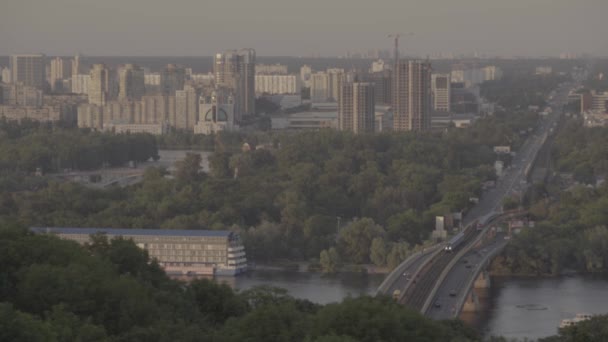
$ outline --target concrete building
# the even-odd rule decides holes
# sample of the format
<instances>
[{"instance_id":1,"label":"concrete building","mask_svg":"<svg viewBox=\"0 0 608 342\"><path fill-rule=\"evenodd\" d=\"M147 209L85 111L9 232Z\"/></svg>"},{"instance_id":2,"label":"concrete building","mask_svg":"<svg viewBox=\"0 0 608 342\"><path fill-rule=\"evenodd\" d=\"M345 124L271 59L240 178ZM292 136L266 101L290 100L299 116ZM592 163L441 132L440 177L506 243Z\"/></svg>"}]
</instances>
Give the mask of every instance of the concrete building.
<instances>
[{"instance_id":1,"label":"concrete building","mask_svg":"<svg viewBox=\"0 0 608 342\"><path fill-rule=\"evenodd\" d=\"M43 122L57 122L59 121L72 122L76 119L73 117L71 112L65 110L65 108L58 106L41 106L37 107L29 106L22 106L0 105L0 118L5 118L8 120L14 120L18 121L26 119Z\"/></svg>"},{"instance_id":2,"label":"concrete building","mask_svg":"<svg viewBox=\"0 0 608 342\"><path fill-rule=\"evenodd\" d=\"M431 97L431 65L428 61L414 60L400 60L396 67L394 72L393 107L394 122L393 129L396 131L424 131L430 129Z\"/></svg>"},{"instance_id":3,"label":"concrete building","mask_svg":"<svg viewBox=\"0 0 608 342\"><path fill-rule=\"evenodd\" d=\"M229 92L218 89L208 97L204 96L200 96L199 109L199 120L194 128L194 134L211 134L223 131L229 131L238 130L238 124L235 120L235 106L233 97Z\"/></svg>"},{"instance_id":4,"label":"concrete building","mask_svg":"<svg viewBox=\"0 0 608 342\"><path fill-rule=\"evenodd\" d=\"M392 105L392 73L389 69L379 72L375 72L370 74L370 80L374 85L375 103L378 105Z\"/></svg>"},{"instance_id":5,"label":"concrete building","mask_svg":"<svg viewBox=\"0 0 608 342\"><path fill-rule=\"evenodd\" d=\"M331 69L327 69L328 81L328 92L329 90L328 96L329 100L334 102L338 102L339 98L341 84L346 81L346 78L344 70L345 69L333 68Z\"/></svg>"},{"instance_id":6,"label":"concrete building","mask_svg":"<svg viewBox=\"0 0 608 342\"><path fill-rule=\"evenodd\" d=\"M8 83L12 83L12 77L10 68L5 67L3 68L2 68L0 76L2 82L8 84Z\"/></svg>"},{"instance_id":7,"label":"concrete building","mask_svg":"<svg viewBox=\"0 0 608 342\"><path fill-rule=\"evenodd\" d=\"M183 90L176 91L176 108L175 113L176 117L175 121L176 123L175 127L179 129L193 130L198 121L199 109L199 103L200 91L191 85L186 85Z\"/></svg>"},{"instance_id":8,"label":"concrete building","mask_svg":"<svg viewBox=\"0 0 608 342\"><path fill-rule=\"evenodd\" d=\"M90 74L76 74L78 75L73 75L71 81L71 89L72 93L79 94L87 94L88 96L89 90L89 86L91 78Z\"/></svg>"},{"instance_id":9,"label":"concrete building","mask_svg":"<svg viewBox=\"0 0 608 342\"><path fill-rule=\"evenodd\" d=\"M81 56L82 55L78 54L71 60L71 76L83 74L83 68L81 64Z\"/></svg>"},{"instance_id":10,"label":"concrete building","mask_svg":"<svg viewBox=\"0 0 608 342\"><path fill-rule=\"evenodd\" d=\"M167 123L175 128L176 123L175 106L175 96L153 95L147 95L142 97L142 110L141 117L135 117L135 123L155 124L168 122Z\"/></svg>"},{"instance_id":11,"label":"concrete building","mask_svg":"<svg viewBox=\"0 0 608 342\"><path fill-rule=\"evenodd\" d=\"M146 133L154 135L161 135L169 133L169 125L161 123L155 124L141 124L119 123L107 123L103 125L103 131L108 131L119 134L122 133Z\"/></svg>"},{"instance_id":12,"label":"concrete building","mask_svg":"<svg viewBox=\"0 0 608 342\"><path fill-rule=\"evenodd\" d=\"M103 64L94 64L91 69L90 74L90 78L88 87L89 103L104 106L106 102L110 100L110 94L111 82L109 69Z\"/></svg>"},{"instance_id":13,"label":"concrete building","mask_svg":"<svg viewBox=\"0 0 608 342\"><path fill-rule=\"evenodd\" d=\"M251 115L255 114L255 76L256 54L254 49L242 49L240 50L231 50L216 54L214 60L214 71L216 84L219 88L223 88L231 90L234 98L235 112L235 123L239 123L243 115Z\"/></svg>"},{"instance_id":14,"label":"concrete building","mask_svg":"<svg viewBox=\"0 0 608 342\"><path fill-rule=\"evenodd\" d=\"M2 93L3 103L7 105L14 106L25 106L38 107L42 106L43 94L42 90L38 88L30 86L27 86L21 83L14 83L10 84L6 84L2 85Z\"/></svg>"},{"instance_id":15,"label":"concrete building","mask_svg":"<svg viewBox=\"0 0 608 342\"><path fill-rule=\"evenodd\" d=\"M384 72L384 71L389 69L389 64L384 61L385 60L380 59L379 60L372 62L372 65L370 71L372 73L379 73Z\"/></svg>"},{"instance_id":16,"label":"concrete building","mask_svg":"<svg viewBox=\"0 0 608 342\"><path fill-rule=\"evenodd\" d=\"M63 90L63 80L69 79L71 76L71 65L69 60L58 57L52 59L50 63L50 76L48 80L52 90L55 92Z\"/></svg>"},{"instance_id":17,"label":"concrete building","mask_svg":"<svg viewBox=\"0 0 608 342\"><path fill-rule=\"evenodd\" d=\"M318 72L311 75L310 80L310 92L311 102L316 103L323 103L327 102L330 96L329 85L329 77L327 73L323 72Z\"/></svg>"},{"instance_id":18,"label":"concrete building","mask_svg":"<svg viewBox=\"0 0 608 342\"><path fill-rule=\"evenodd\" d=\"M496 66L490 65L491 66L486 66L482 68L483 76L483 81L491 81L498 80L502 79L503 74L502 69Z\"/></svg>"},{"instance_id":19,"label":"concrete building","mask_svg":"<svg viewBox=\"0 0 608 342\"><path fill-rule=\"evenodd\" d=\"M538 75L548 75L552 74L552 70L553 71L551 66L539 66L535 68L535 74Z\"/></svg>"},{"instance_id":20,"label":"concrete building","mask_svg":"<svg viewBox=\"0 0 608 342\"><path fill-rule=\"evenodd\" d=\"M450 74L432 74L431 87L432 96L433 110L437 112L450 112L451 108L450 104L451 102L451 78Z\"/></svg>"},{"instance_id":21,"label":"concrete building","mask_svg":"<svg viewBox=\"0 0 608 342\"><path fill-rule=\"evenodd\" d=\"M334 111L335 112L302 112L289 115L285 117L271 117L271 126L273 130L315 130L331 128L332 129L338 129L338 113Z\"/></svg>"},{"instance_id":22,"label":"concrete building","mask_svg":"<svg viewBox=\"0 0 608 342\"><path fill-rule=\"evenodd\" d=\"M21 83L26 86L35 87L41 89L45 87L45 56L42 54L25 54L21 55L14 55L10 56L10 66L12 74L11 77L12 83Z\"/></svg>"},{"instance_id":23,"label":"concrete building","mask_svg":"<svg viewBox=\"0 0 608 342\"><path fill-rule=\"evenodd\" d=\"M300 83L296 75L255 75L255 84L256 94L266 94L270 95L287 94L300 94Z\"/></svg>"},{"instance_id":24,"label":"concrete building","mask_svg":"<svg viewBox=\"0 0 608 342\"><path fill-rule=\"evenodd\" d=\"M185 70L183 67L173 64L169 64L161 70L160 75L160 91L161 95L170 96L174 96L177 90L183 90L185 83L186 73L185 75Z\"/></svg>"},{"instance_id":25,"label":"concrete building","mask_svg":"<svg viewBox=\"0 0 608 342\"><path fill-rule=\"evenodd\" d=\"M144 71L139 66L132 64L127 64L119 70L119 91L118 100L139 100L145 93L145 82Z\"/></svg>"},{"instance_id":26,"label":"concrete building","mask_svg":"<svg viewBox=\"0 0 608 342\"><path fill-rule=\"evenodd\" d=\"M311 83L312 68L308 65L303 65L300 69L300 81L302 82L301 86L309 88L311 86L310 81Z\"/></svg>"},{"instance_id":27,"label":"concrete building","mask_svg":"<svg viewBox=\"0 0 608 342\"><path fill-rule=\"evenodd\" d=\"M355 82L353 83L348 82L341 85L338 104L338 125L340 130L345 131L351 131L355 133L370 133L375 131L375 114L374 91L374 87L372 83Z\"/></svg>"},{"instance_id":28,"label":"concrete building","mask_svg":"<svg viewBox=\"0 0 608 342\"><path fill-rule=\"evenodd\" d=\"M161 87L160 86L160 73L145 73L144 76L144 86L146 94L147 95L159 95Z\"/></svg>"},{"instance_id":29,"label":"concrete building","mask_svg":"<svg viewBox=\"0 0 608 342\"><path fill-rule=\"evenodd\" d=\"M168 274L187 275L235 275L245 272L247 268L247 263L245 251L237 233L227 231L187 230L139 229L73 228L38 227L29 229L38 234L54 234L63 239L75 241L80 244L91 243L90 236L94 234L104 234L110 239L121 237L132 240L138 247L146 250L152 259L156 259L159 264Z\"/></svg>"},{"instance_id":30,"label":"concrete building","mask_svg":"<svg viewBox=\"0 0 608 342\"><path fill-rule=\"evenodd\" d=\"M83 104L78 106L77 119L77 124L79 128L90 128L98 130L103 130L103 119L104 115L102 106L94 104Z\"/></svg>"},{"instance_id":31,"label":"concrete building","mask_svg":"<svg viewBox=\"0 0 608 342\"><path fill-rule=\"evenodd\" d=\"M288 73L288 69L286 65L278 64L266 65L268 64L257 64L259 65L255 65L255 74L258 75L287 75Z\"/></svg>"}]
</instances>

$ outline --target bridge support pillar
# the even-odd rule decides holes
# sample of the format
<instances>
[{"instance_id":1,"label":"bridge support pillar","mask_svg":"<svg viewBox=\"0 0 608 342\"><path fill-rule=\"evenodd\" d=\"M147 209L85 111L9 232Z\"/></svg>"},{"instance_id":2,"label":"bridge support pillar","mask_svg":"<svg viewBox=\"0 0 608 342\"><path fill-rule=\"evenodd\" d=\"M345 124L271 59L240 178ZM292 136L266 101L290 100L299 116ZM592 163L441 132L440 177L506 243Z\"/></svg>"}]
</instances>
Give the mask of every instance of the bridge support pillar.
<instances>
[{"instance_id":1,"label":"bridge support pillar","mask_svg":"<svg viewBox=\"0 0 608 342\"><path fill-rule=\"evenodd\" d=\"M462 312L475 312L478 310L479 304L479 300L474 290L472 289L471 289L463 305L461 313Z\"/></svg>"},{"instance_id":2,"label":"bridge support pillar","mask_svg":"<svg viewBox=\"0 0 608 342\"><path fill-rule=\"evenodd\" d=\"M477 278L474 283L474 289L490 288L491 284L489 275L486 269L485 271L480 272L479 276Z\"/></svg>"}]
</instances>

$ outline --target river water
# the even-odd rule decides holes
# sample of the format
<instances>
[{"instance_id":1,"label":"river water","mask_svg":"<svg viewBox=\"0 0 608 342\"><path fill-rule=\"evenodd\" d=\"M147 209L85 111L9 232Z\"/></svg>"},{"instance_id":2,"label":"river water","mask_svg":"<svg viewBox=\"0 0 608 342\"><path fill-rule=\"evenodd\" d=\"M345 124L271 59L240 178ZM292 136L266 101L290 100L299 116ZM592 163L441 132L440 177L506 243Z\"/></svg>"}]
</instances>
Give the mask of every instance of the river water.
<instances>
[{"instance_id":1,"label":"river water","mask_svg":"<svg viewBox=\"0 0 608 342\"><path fill-rule=\"evenodd\" d=\"M556 334L561 320L565 318L572 318L578 313L586 313L597 314L608 313L608 277L576 275L572 277L544 278L498 277L492 278L492 288L481 294L480 303L483 309L479 313L462 316L463 320L475 327L486 337L493 335L521 339L535 339ZM348 296L373 295L384 278L383 274L344 274L326 275L304 272L255 270L234 278L218 278L237 290L245 290L260 285L268 285L287 289L290 295L322 304L339 301Z\"/></svg>"},{"instance_id":2,"label":"river water","mask_svg":"<svg viewBox=\"0 0 608 342\"><path fill-rule=\"evenodd\" d=\"M578 275L572 277L542 278L496 277L492 279L492 286L485 297L480 299L483 309L480 313L462 317L467 321L475 326L486 336L500 336L519 339L530 338L535 339L557 334L557 330L562 319L572 318L578 313L604 314L608 312L608 276L586 276Z\"/></svg>"}]
</instances>

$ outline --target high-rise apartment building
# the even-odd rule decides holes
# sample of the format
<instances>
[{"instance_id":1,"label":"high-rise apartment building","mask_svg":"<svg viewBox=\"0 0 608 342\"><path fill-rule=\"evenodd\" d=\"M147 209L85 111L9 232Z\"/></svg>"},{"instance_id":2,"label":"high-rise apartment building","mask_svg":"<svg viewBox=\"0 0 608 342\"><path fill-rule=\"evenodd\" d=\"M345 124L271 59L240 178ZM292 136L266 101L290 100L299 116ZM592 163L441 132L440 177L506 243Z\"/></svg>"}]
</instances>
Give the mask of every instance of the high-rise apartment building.
<instances>
[{"instance_id":1,"label":"high-rise apartment building","mask_svg":"<svg viewBox=\"0 0 608 342\"><path fill-rule=\"evenodd\" d=\"M3 83L12 83L12 78L11 71L9 68L5 67L1 69L1 79Z\"/></svg>"},{"instance_id":2,"label":"high-rise apartment building","mask_svg":"<svg viewBox=\"0 0 608 342\"><path fill-rule=\"evenodd\" d=\"M375 111L374 88L373 83L361 82L345 82L340 87L340 91L338 105L338 125L340 130L347 131L351 131L355 133L369 133L374 132L375 126Z\"/></svg>"},{"instance_id":3,"label":"high-rise apartment building","mask_svg":"<svg viewBox=\"0 0 608 342\"><path fill-rule=\"evenodd\" d=\"M139 66L132 64L126 64L119 72L119 91L118 100L125 100L130 99L139 100L145 94L145 90L144 71Z\"/></svg>"},{"instance_id":4,"label":"high-rise apartment building","mask_svg":"<svg viewBox=\"0 0 608 342\"><path fill-rule=\"evenodd\" d=\"M88 100L90 104L94 104L102 106L106 104L106 102L110 100L110 92L111 84L110 73L107 67L103 64L94 64L91 69L90 74L90 78L88 88Z\"/></svg>"},{"instance_id":5,"label":"high-rise apartment building","mask_svg":"<svg viewBox=\"0 0 608 342\"><path fill-rule=\"evenodd\" d=\"M323 72L312 73L310 79L310 92L311 102L316 103L320 103L327 102L329 98L329 77L327 73Z\"/></svg>"},{"instance_id":6,"label":"high-rise apartment building","mask_svg":"<svg viewBox=\"0 0 608 342\"><path fill-rule=\"evenodd\" d=\"M41 54L25 54L23 55L12 55L10 58L10 66L12 74L11 78L13 83L21 83L26 86L30 86L42 89L45 84L45 56Z\"/></svg>"},{"instance_id":7,"label":"high-rise apartment building","mask_svg":"<svg viewBox=\"0 0 608 342\"><path fill-rule=\"evenodd\" d=\"M430 129L431 95L431 65L429 61L413 60L400 60L394 71L393 94L393 100L394 122L393 129L396 131L422 131Z\"/></svg>"},{"instance_id":8,"label":"high-rise apartment building","mask_svg":"<svg viewBox=\"0 0 608 342\"><path fill-rule=\"evenodd\" d=\"M288 71L288 69L286 65L280 64L257 64L259 65L255 65L255 71L256 75L287 75Z\"/></svg>"},{"instance_id":9,"label":"high-rise apartment building","mask_svg":"<svg viewBox=\"0 0 608 342\"><path fill-rule=\"evenodd\" d=\"M433 110L436 112L450 112L451 91L451 87L450 74L432 74L432 82L431 82Z\"/></svg>"},{"instance_id":10,"label":"high-rise apartment building","mask_svg":"<svg viewBox=\"0 0 608 342\"><path fill-rule=\"evenodd\" d=\"M190 85L186 85L183 90L176 91L176 108L175 112L176 118L175 120L177 129L186 129L192 131L198 120L200 90L199 90Z\"/></svg>"},{"instance_id":11,"label":"high-rise apartment building","mask_svg":"<svg viewBox=\"0 0 608 342\"><path fill-rule=\"evenodd\" d=\"M175 92L178 90L183 90L185 82L185 70L183 67L173 64L169 64L161 70L160 75L160 87L161 95L170 96L175 96Z\"/></svg>"},{"instance_id":12,"label":"high-rise apartment building","mask_svg":"<svg viewBox=\"0 0 608 342\"><path fill-rule=\"evenodd\" d=\"M79 94L88 94L89 92L89 86L91 77L90 74L78 74L76 75L72 75L71 82L71 89L72 93Z\"/></svg>"},{"instance_id":13,"label":"high-rise apartment building","mask_svg":"<svg viewBox=\"0 0 608 342\"><path fill-rule=\"evenodd\" d=\"M384 71L370 73L370 79L372 83L374 83L375 102L379 105L392 105L392 72L386 68Z\"/></svg>"},{"instance_id":14,"label":"high-rise apartment building","mask_svg":"<svg viewBox=\"0 0 608 342\"><path fill-rule=\"evenodd\" d=\"M296 75L255 75L255 86L257 94L269 94L273 95L278 94L300 94L300 83Z\"/></svg>"},{"instance_id":15,"label":"high-rise apartment building","mask_svg":"<svg viewBox=\"0 0 608 342\"><path fill-rule=\"evenodd\" d=\"M345 80L345 74L344 69L334 68L327 70L328 78L328 83L329 99L337 103L339 99L340 89L342 84Z\"/></svg>"},{"instance_id":16,"label":"high-rise apartment building","mask_svg":"<svg viewBox=\"0 0 608 342\"><path fill-rule=\"evenodd\" d=\"M214 74L217 87L231 90L233 92L235 101L235 122L240 122L242 115L249 115L255 113L255 70L256 54L254 49L243 49L239 50L231 50L221 53L216 54L214 60Z\"/></svg>"},{"instance_id":17,"label":"high-rise apartment building","mask_svg":"<svg viewBox=\"0 0 608 342\"><path fill-rule=\"evenodd\" d=\"M311 80L312 68L308 65L303 65L300 69L300 78L303 87L309 87L312 85L310 84Z\"/></svg>"},{"instance_id":18,"label":"high-rise apartment building","mask_svg":"<svg viewBox=\"0 0 608 342\"><path fill-rule=\"evenodd\" d=\"M56 57L50 61L50 72L49 83L53 91L61 90L63 82L63 80L71 78L71 66L68 60L64 59L60 57Z\"/></svg>"},{"instance_id":19,"label":"high-rise apartment building","mask_svg":"<svg viewBox=\"0 0 608 342\"><path fill-rule=\"evenodd\" d=\"M82 74L83 72L83 68L81 64L81 56L82 55L78 54L71 60L71 70L72 68L71 74L72 76Z\"/></svg>"}]
</instances>

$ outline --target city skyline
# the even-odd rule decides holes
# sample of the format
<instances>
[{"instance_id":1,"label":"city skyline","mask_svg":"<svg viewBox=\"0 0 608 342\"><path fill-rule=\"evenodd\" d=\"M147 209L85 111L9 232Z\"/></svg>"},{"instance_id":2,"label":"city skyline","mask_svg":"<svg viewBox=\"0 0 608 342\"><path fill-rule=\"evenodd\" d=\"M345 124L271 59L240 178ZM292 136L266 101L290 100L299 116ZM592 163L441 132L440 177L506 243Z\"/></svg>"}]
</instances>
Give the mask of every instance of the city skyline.
<instances>
[{"instance_id":1,"label":"city skyline","mask_svg":"<svg viewBox=\"0 0 608 342\"><path fill-rule=\"evenodd\" d=\"M321 2L317 0L287 5L276 0L263 0L253 3L235 4L231 2L202 3L185 0L151 6L148 2L133 1L120 4L115 0L86 5L74 0L58 0L51 3L35 1L36 5L15 0L8 0L4 7L10 10L0 12L0 55L40 52L49 55L72 55L78 52L98 56L207 56L234 46L247 46L257 49L259 56L341 56L350 51L392 48L388 33L400 32L406 34L401 43L402 50L409 54L421 56L443 53L463 54L476 52L488 56L555 56L561 53L587 53L595 56L608 55L608 44L602 43L602 16L608 9L608 1L588 0L574 4L566 0L541 0L531 3L521 0L497 3L478 0L464 0L457 3L437 0L428 2L384 0L372 3L349 4L351 16L347 21L338 18L345 5L344 1ZM216 13L230 14L230 26L225 16ZM52 10L58 7L65 8L61 11Z\"/></svg>"}]
</instances>

